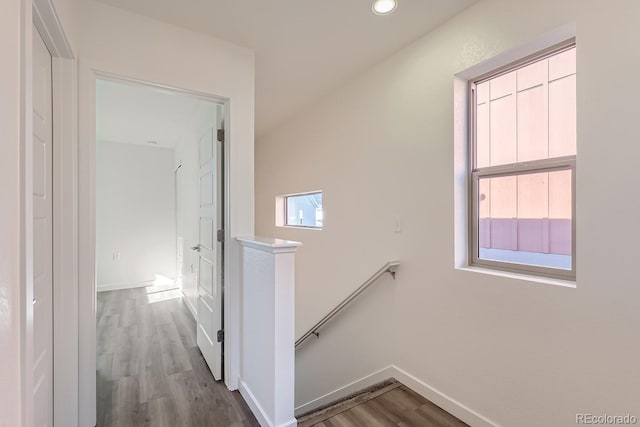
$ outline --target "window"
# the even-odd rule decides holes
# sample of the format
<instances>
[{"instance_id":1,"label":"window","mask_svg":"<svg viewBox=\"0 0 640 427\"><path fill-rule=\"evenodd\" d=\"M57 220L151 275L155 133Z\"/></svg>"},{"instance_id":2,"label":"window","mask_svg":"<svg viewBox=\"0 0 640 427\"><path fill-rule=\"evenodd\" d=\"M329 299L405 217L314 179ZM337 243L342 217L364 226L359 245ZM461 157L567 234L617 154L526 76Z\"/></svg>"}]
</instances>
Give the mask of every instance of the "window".
<instances>
[{"instance_id":1,"label":"window","mask_svg":"<svg viewBox=\"0 0 640 427\"><path fill-rule=\"evenodd\" d=\"M284 216L284 221L279 225L299 227L314 228L321 229L323 224L322 192L311 192L313 193L294 194L280 197L283 203L276 205L281 205L283 209L280 214Z\"/></svg>"},{"instance_id":2,"label":"window","mask_svg":"<svg viewBox=\"0 0 640 427\"><path fill-rule=\"evenodd\" d=\"M555 48L471 82L470 183L470 264L480 266L567 279L575 279L575 179L576 157L576 49L574 42Z\"/></svg>"}]
</instances>

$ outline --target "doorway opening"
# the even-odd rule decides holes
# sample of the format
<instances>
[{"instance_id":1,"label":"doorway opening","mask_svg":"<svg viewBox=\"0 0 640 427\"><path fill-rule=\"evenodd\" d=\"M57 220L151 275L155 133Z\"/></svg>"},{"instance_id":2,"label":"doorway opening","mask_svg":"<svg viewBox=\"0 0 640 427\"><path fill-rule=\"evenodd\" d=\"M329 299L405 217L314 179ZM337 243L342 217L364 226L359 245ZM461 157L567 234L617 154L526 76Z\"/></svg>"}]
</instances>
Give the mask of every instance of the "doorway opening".
<instances>
[{"instance_id":1,"label":"doorway opening","mask_svg":"<svg viewBox=\"0 0 640 427\"><path fill-rule=\"evenodd\" d=\"M223 321L225 197L225 154L224 150L226 105L219 100L143 83L98 76L95 87L96 101L96 273L97 302L96 343L98 426L137 421L115 417L139 413L136 408L113 408L119 405L161 405L164 409L178 404L180 389L188 386L188 378L198 372L198 381L223 381L224 328ZM133 392L132 398L114 401L112 396L126 396Z\"/></svg>"}]
</instances>

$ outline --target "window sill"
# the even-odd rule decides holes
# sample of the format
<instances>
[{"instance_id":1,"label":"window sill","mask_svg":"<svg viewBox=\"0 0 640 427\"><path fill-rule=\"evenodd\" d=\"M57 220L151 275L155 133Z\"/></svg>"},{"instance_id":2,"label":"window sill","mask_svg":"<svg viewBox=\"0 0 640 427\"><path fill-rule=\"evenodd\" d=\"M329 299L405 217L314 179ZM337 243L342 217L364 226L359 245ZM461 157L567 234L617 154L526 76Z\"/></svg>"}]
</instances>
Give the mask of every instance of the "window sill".
<instances>
[{"instance_id":1,"label":"window sill","mask_svg":"<svg viewBox=\"0 0 640 427\"><path fill-rule=\"evenodd\" d=\"M321 231L324 229L320 227L308 227L302 226L282 225L276 225L276 227L281 228L295 229L302 230L306 230Z\"/></svg>"},{"instance_id":2,"label":"window sill","mask_svg":"<svg viewBox=\"0 0 640 427\"><path fill-rule=\"evenodd\" d=\"M576 288L576 282L574 281L552 278L521 273L517 273L474 266L467 266L463 267L456 267L456 270L507 278L534 283L538 283L569 288Z\"/></svg>"}]
</instances>

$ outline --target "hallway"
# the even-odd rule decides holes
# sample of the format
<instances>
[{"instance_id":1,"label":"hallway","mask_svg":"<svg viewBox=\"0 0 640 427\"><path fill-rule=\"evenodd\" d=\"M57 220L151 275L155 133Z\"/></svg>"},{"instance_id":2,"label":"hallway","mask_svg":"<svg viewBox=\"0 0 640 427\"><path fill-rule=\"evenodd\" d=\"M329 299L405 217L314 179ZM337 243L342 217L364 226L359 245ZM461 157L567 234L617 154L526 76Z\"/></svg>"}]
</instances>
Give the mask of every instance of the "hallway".
<instances>
[{"instance_id":1,"label":"hallway","mask_svg":"<svg viewBox=\"0 0 640 427\"><path fill-rule=\"evenodd\" d=\"M158 426L255 426L259 425L238 392L229 392L222 382L215 382L196 344L196 326L193 318L179 296L180 290L160 290L150 287L98 293L97 310L97 427Z\"/></svg>"}]
</instances>

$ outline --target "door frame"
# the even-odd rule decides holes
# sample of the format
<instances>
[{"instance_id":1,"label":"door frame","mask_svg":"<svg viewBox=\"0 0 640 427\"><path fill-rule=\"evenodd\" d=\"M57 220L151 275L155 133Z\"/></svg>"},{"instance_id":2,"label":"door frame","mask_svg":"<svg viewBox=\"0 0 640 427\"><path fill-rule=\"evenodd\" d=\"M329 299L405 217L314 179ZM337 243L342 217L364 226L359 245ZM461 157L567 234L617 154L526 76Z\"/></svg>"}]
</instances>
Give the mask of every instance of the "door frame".
<instances>
[{"instance_id":1,"label":"door frame","mask_svg":"<svg viewBox=\"0 0 640 427\"><path fill-rule=\"evenodd\" d=\"M21 371L22 426L32 426L34 421L33 388L32 370L33 366L33 233L32 216L33 168L32 141L33 125L31 116L33 107L32 96L33 48L32 26L36 27L52 56L53 148L52 154L53 174L53 320L53 391L54 425L78 426L78 390L76 386L78 375L77 363L78 359L77 324L78 319L77 218L77 116L77 60L51 0L23 0L21 41L23 80L21 91L22 116L21 157L21 270L22 283L21 290L21 349L23 365ZM65 378L57 382L55 378Z\"/></svg>"},{"instance_id":2,"label":"door frame","mask_svg":"<svg viewBox=\"0 0 640 427\"><path fill-rule=\"evenodd\" d=\"M79 417L82 423L90 419L95 424L96 414L96 246L96 83L99 79L134 85L141 85L157 89L181 93L224 105L225 148L224 155L224 253L228 254L232 249L232 242L230 237L231 223L230 199L231 189L230 166L231 162L230 137L230 99L214 94L177 87L127 76L103 70L88 61L81 60L79 70L79 92L83 95L80 99L79 137L82 142L78 146L79 152L78 184L79 266L79 279L83 286L79 288L78 298L79 304L79 325L78 336L80 344L78 365L79 375ZM235 324L240 312L239 299L230 297L223 300L224 324L227 329L225 340L235 339L240 332L239 325ZM239 348L226 346L224 362L225 383L229 389L237 389L236 376L228 373L239 372L240 358ZM230 257L224 256L224 272L230 272ZM223 286L230 283L226 280Z\"/></svg>"},{"instance_id":3,"label":"door frame","mask_svg":"<svg viewBox=\"0 0 640 427\"><path fill-rule=\"evenodd\" d=\"M178 214L179 192L178 190L179 186L178 184L179 172L182 167L182 160L178 165L174 167L174 220L175 218L174 224L175 230L174 237L174 241L176 258L174 280L174 284L178 282L179 276L178 274L180 270L177 263L179 254L178 236L179 236L178 226L179 222ZM183 253L181 259L181 263L184 258L184 248Z\"/></svg>"}]
</instances>

